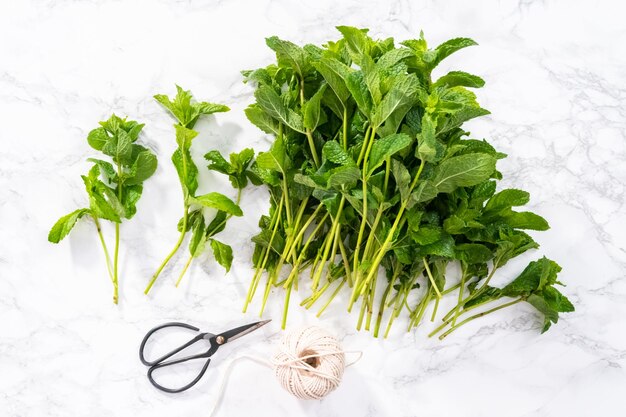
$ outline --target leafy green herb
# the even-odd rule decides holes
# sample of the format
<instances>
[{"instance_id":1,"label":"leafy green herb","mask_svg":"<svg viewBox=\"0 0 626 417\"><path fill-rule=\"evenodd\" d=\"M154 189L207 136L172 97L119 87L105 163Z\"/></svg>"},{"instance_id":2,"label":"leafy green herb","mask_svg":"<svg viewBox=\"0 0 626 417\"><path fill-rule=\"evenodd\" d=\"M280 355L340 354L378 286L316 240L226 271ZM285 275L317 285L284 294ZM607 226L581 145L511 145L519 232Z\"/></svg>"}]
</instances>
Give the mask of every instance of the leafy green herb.
<instances>
[{"instance_id":1,"label":"leafy green herb","mask_svg":"<svg viewBox=\"0 0 626 417\"><path fill-rule=\"evenodd\" d=\"M108 272L114 288L113 302L117 305L119 296L119 277L118 268L120 233L120 225L123 220L132 218L136 212L136 205L142 194L143 182L153 175L157 167L157 158L150 150L136 142L144 125L112 115L107 121L100 122L100 126L89 133L87 139L89 145L110 158L111 162L99 159L88 159L93 165L88 174L82 176L89 199L89 208L82 208L60 218L52 228L48 236L50 242L57 243L67 236L79 219L89 216L93 219L105 256ZM115 245L112 263L101 229L100 220L104 219L115 223Z\"/></svg>"},{"instance_id":2,"label":"leafy green herb","mask_svg":"<svg viewBox=\"0 0 626 417\"><path fill-rule=\"evenodd\" d=\"M319 315L343 289L349 288L348 311L361 302L357 328L364 327L378 335L385 314L389 319L384 335L404 309L408 309L410 328L420 324L430 303L434 303L433 321L442 296L458 290L458 305L447 314L437 332L449 326L446 334L477 317L459 320L467 311L508 296L515 300L479 314L482 315L525 300L546 316L545 331L560 313L574 308L553 286L558 269L552 261L541 260L531 264L515 283L501 290L489 285L496 271L513 258L539 245L522 230L547 230L549 225L540 215L513 209L529 202L528 193L520 190L496 191L496 180L502 176L496 169L497 161L505 156L484 140L472 139L462 126L465 121L490 113L479 105L471 89L485 85L479 76L456 70L434 80L431 75L436 66L450 54L477 43L467 38L456 38L430 49L424 37L395 44L392 38L377 40L370 37L367 30L340 25L341 39L320 46L308 45L302 47L276 37L267 38L267 44L276 54L276 62L266 67L242 73L255 89L255 102L245 110L249 121L275 138L269 150L259 154L250 171L270 190L270 212L259 219L260 232L253 238L255 271L245 303L245 311L259 288L263 288L262 312L273 287L283 287L286 291L282 323L285 327L291 292L298 287L304 271L310 270L310 294L302 304L308 309L325 296ZM453 262L461 263L460 283L446 288L446 266ZM211 157L213 168L225 173L236 183L223 158ZM381 297L376 294L377 280L386 279L387 285ZM412 292L420 291L417 304L409 307ZM264 288L260 285L264 271L268 273Z\"/></svg>"},{"instance_id":3,"label":"leafy green herb","mask_svg":"<svg viewBox=\"0 0 626 417\"><path fill-rule=\"evenodd\" d=\"M223 230L228 219L234 215L239 217L243 214L239 206L241 190L247 184L246 177L247 168L254 155L252 150L246 150L240 154L232 154L230 164L216 151L208 153L216 160L208 167L228 174L234 186L239 190L236 202L221 193L213 192L202 195L196 195L198 184L198 169L192 159L190 151L193 140L198 134L193 128L199 117L229 110L225 105L194 101L191 92L176 86L177 93L173 100L165 95L155 95L154 98L176 119L175 130L175 138L178 146L171 158L178 174L183 195L183 216L178 225L180 236L173 249L165 258L149 282L145 291L147 295L162 271L179 249L188 233L192 235L189 244L190 255L176 283L177 287L193 260L203 253L208 241L218 263L228 271L232 261L232 251L229 246L214 239L213 236ZM207 208L217 210L211 222L207 225L203 208Z\"/></svg>"}]
</instances>

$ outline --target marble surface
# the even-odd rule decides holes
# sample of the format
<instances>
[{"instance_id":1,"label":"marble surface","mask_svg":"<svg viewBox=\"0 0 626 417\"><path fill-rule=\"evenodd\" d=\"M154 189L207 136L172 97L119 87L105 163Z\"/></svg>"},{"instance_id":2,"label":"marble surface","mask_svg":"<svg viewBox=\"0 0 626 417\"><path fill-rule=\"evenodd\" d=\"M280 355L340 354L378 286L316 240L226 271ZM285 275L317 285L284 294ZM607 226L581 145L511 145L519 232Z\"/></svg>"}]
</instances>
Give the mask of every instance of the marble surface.
<instances>
[{"instance_id":1,"label":"marble surface","mask_svg":"<svg viewBox=\"0 0 626 417\"><path fill-rule=\"evenodd\" d=\"M626 32L623 2L505 0L496 2L368 1L191 1L30 0L0 2L0 412L1 416L207 416L229 357L246 354L270 356L279 337L280 298L275 296L265 316L276 321L218 356L208 375L195 389L178 396L165 395L150 387L137 356L138 343L147 329L166 320L184 320L215 331L255 319L258 302L246 316L241 314L242 297L250 280L250 237L256 230L256 216L267 208L263 189L245 193L242 204L247 216L233 220L224 240L236 246L236 264L226 277L210 257L194 266L180 289L172 285L182 259L165 272L149 298L141 293L148 278L175 240L180 208L179 190L169 156L174 148L171 121L151 98L154 93L172 93L177 82L202 99L227 103L233 110L200 124L194 155L200 163L203 151L215 147L227 153L249 145L263 151L269 142L245 120L242 111L251 101L251 89L243 84L239 70L266 65L273 57L262 38L275 34L300 43L336 38L335 24L369 27L374 35L414 39L422 28L433 45L454 36L471 36L481 44L447 60L440 70L461 69L482 75L488 83L477 95L492 115L468 124L474 136L488 138L510 156L499 164L505 177L500 186L517 186L531 191L531 208L550 220L552 230L535 235L542 248L502 271L499 283L505 282L530 259L545 254L561 263L567 294L578 307L545 335L539 335L540 317L528 306L520 305L468 325L443 342L425 338L431 323L408 334L399 321L386 341L354 330L355 317L346 315L343 306L332 307L322 319L293 305L289 324L320 324L336 332L347 349L363 350L363 360L347 370L341 388L322 401L296 401L280 388L269 370L251 362L234 367L219 415L328 416L624 416L626 383L626 206ZM121 303L115 307L93 224L82 221L70 237L55 247L46 241L47 231L59 216L86 203L79 175L89 168L85 159L94 155L84 140L88 131L113 111L147 123L143 138L162 160L154 178L147 182L137 217L122 226ZM229 190L221 177L203 172L201 190ZM104 234L111 240L113 230L107 223Z\"/></svg>"}]
</instances>

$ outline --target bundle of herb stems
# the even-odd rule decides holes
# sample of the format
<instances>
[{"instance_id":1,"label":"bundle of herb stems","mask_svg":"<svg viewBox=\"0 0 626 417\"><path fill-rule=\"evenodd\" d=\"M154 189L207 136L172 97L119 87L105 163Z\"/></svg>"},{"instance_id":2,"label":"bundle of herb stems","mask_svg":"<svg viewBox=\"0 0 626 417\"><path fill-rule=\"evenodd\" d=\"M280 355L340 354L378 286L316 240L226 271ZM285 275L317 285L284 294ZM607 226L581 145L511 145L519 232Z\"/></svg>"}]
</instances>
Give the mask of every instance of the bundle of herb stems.
<instances>
[{"instance_id":1,"label":"bundle of herb stems","mask_svg":"<svg viewBox=\"0 0 626 417\"><path fill-rule=\"evenodd\" d=\"M357 328L372 329L378 337L386 310L391 309L384 335L404 309L409 312L409 329L420 324L430 303L435 304L431 319L435 319L440 298L457 290L458 305L445 315L436 333L447 328L442 337L474 319L526 300L545 316L544 331L558 320L558 313L574 310L570 302L554 287L560 266L545 258L532 262L511 284L501 289L489 285L496 271L512 258L539 246L523 229L546 230L549 224L537 214L512 210L529 202L528 192L509 188L496 193L496 180L502 179L495 163L504 156L484 140L471 139L461 126L465 121L490 113L479 105L470 89L484 86L481 77L455 70L433 81L432 70L450 54L476 43L468 38L454 38L430 50L423 37L396 45L392 38L376 40L368 36L367 30L340 26L342 38L320 46L308 45L301 47L273 36L266 43L276 53L277 63L242 74L255 86L255 103L246 108L247 119L274 138L270 150L259 154L251 170L270 191L270 213L260 218L253 259L256 269L244 304L246 311L267 271L261 306L263 312L273 287L286 289L282 323L284 329L292 291L298 289L303 272L310 270L310 294L301 304L308 308L321 301L320 315L343 289L348 295L348 312L360 301ZM461 282L446 288L446 273L449 262L461 263ZM499 305L459 321L466 313L495 302ZM410 306L408 302L413 291L421 292L416 305ZM382 295L376 293L378 279L387 280ZM498 300L505 297L514 299L501 305Z\"/></svg>"}]
</instances>

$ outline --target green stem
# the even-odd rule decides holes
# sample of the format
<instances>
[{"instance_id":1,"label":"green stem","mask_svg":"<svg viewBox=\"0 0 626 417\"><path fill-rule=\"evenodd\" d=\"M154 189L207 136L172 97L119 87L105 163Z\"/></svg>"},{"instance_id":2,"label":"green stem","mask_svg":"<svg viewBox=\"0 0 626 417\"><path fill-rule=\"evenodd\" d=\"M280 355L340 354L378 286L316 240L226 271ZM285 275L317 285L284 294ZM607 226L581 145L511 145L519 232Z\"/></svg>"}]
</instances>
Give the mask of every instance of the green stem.
<instances>
[{"instance_id":1,"label":"green stem","mask_svg":"<svg viewBox=\"0 0 626 417\"><path fill-rule=\"evenodd\" d=\"M110 278L113 283L113 274L111 264L111 260L109 254L109 252L102 233L100 224L98 218L92 214L92 217L94 221L101 245L103 249L105 257L107 269Z\"/></svg>"},{"instance_id":2,"label":"green stem","mask_svg":"<svg viewBox=\"0 0 626 417\"><path fill-rule=\"evenodd\" d=\"M190 255L181 272L175 284L176 287L178 287L185 274L189 267L191 263L194 258L193 255Z\"/></svg>"},{"instance_id":3,"label":"green stem","mask_svg":"<svg viewBox=\"0 0 626 417\"><path fill-rule=\"evenodd\" d=\"M345 201L345 196L342 195L337 211L337 215L333 219L333 221L329 235L327 236L327 240L322 257L319 263L317 271L313 278L312 288L316 289L319 284L320 279L331 248L334 243L337 234L339 229L339 220L341 216L343 209Z\"/></svg>"},{"instance_id":4,"label":"green stem","mask_svg":"<svg viewBox=\"0 0 626 417\"><path fill-rule=\"evenodd\" d=\"M119 253L120 231L120 223L115 222L115 245L114 249L113 272L113 283L114 289L113 300L114 304L118 304L119 295L118 294L119 283L118 266ZM121 204L122 198L122 170L121 165L119 162L117 165L117 174L118 182L117 186L118 192L118 199Z\"/></svg>"},{"instance_id":5,"label":"green stem","mask_svg":"<svg viewBox=\"0 0 626 417\"><path fill-rule=\"evenodd\" d=\"M344 105L343 118L343 140L344 150L348 150L347 128L347 109Z\"/></svg>"},{"instance_id":6,"label":"green stem","mask_svg":"<svg viewBox=\"0 0 626 417\"><path fill-rule=\"evenodd\" d=\"M158 277L165 267L169 262L178 250L182 243L187 232L187 228L188 216L189 205L185 202L184 207L184 213L183 218L182 229L179 238L176 243L174 247L169 254L168 254L152 277L143 293L148 294L155 282Z\"/></svg>"},{"instance_id":7,"label":"green stem","mask_svg":"<svg viewBox=\"0 0 626 417\"><path fill-rule=\"evenodd\" d=\"M390 229L385 240L381 246L375 259L370 267L370 271L367 276L362 285L361 294L363 293L367 284L373 277L386 253L397 228L400 223L409 200L408 198L403 201L401 205L395 220ZM410 186L408 194L410 195L418 180L424 167L424 161L422 160L417 173L411 185ZM354 286L358 288L358 285Z\"/></svg>"},{"instance_id":8,"label":"green stem","mask_svg":"<svg viewBox=\"0 0 626 417\"><path fill-rule=\"evenodd\" d=\"M371 282L370 287L368 300L367 307L367 314L366 321L365 330L369 331L373 314L374 305L376 288L376 279Z\"/></svg>"},{"instance_id":9,"label":"green stem","mask_svg":"<svg viewBox=\"0 0 626 417\"><path fill-rule=\"evenodd\" d=\"M442 297L443 296L451 292L452 292L460 287L460 283L458 283L453 286L441 292Z\"/></svg>"},{"instance_id":10,"label":"green stem","mask_svg":"<svg viewBox=\"0 0 626 417\"><path fill-rule=\"evenodd\" d=\"M323 217L319 223L308 238L300 252L298 256L297 260L294 264L290 273L284 284L286 286L290 284L295 278L298 274L300 265L303 259L310 244L313 242L314 238L323 226L326 219L329 215L328 211Z\"/></svg>"},{"instance_id":11,"label":"green stem","mask_svg":"<svg viewBox=\"0 0 626 417\"><path fill-rule=\"evenodd\" d=\"M414 312L418 313L410 320L409 327L409 331L413 327L418 326L422 319L427 307L430 302L432 295L432 287L429 287L427 292Z\"/></svg>"},{"instance_id":12,"label":"green stem","mask_svg":"<svg viewBox=\"0 0 626 417\"><path fill-rule=\"evenodd\" d=\"M487 287L488 282L490 281L494 274L497 268L496 264L495 262L492 270L486 279L486 281L483 285L457 304L456 306L446 313L442 320L446 320L458 311L463 308L466 303L475 298L483 292ZM476 306L471 307L475 308Z\"/></svg>"},{"instance_id":13,"label":"green stem","mask_svg":"<svg viewBox=\"0 0 626 417\"><path fill-rule=\"evenodd\" d=\"M489 314L499 310L513 305L525 300L524 296L515 300L501 305L486 311L479 313L468 318L467 318L454 326L438 337L442 340L451 333L455 330L467 323L471 321Z\"/></svg>"},{"instance_id":14,"label":"green stem","mask_svg":"<svg viewBox=\"0 0 626 417\"><path fill-rule=\"evenodd\" d=\"M460 288L458 296L458 304L462 304L461 303L463 297L465 282L466 276L464 262L462 262L462 268L461 275ZM452 321L452 325L453 327L456 323L457 318L459 314L459 313L458 309L454 314Z\"/></svg>"},{"instance_id":15,"label":"green stem","mask_svg":"<svg viewBox=\"0 0 626 417\"><path fill-rule=\"evenodd\" d=\"M290 297L292 289L292 285L290 285L287 289L286 293L285 302L283 310L283 314L282 318L281 327L284 330L286 326L287 317L290 299Z\"/></svg>"},{"instance_id":16,"label":"green stem","mask_svg":"<svg viewBox=\"0 0 626 417\"><path fill-rule=\"evenodd\" d=\"M317 169L320 165L320 163L318 155L315 146L314 139L313 139L311 130L307 128L306 130L306 134L308 142L311 152L315 165Z\"/></svg>"},{"instance_id":17,"label":"green stem","mask_svg":"<svg viewBox=\"0 0 626 417\"><path fill-rule=\"evenodd\" d=\"M271 235L268 244L267 249L261 265L258 270L259 272L257 280L257 285L261 275L265 267L269 258L270 251L272 250L272 244L280 223L281 214L285 201L285 197L284 194L279 207L277 217L278 220L276 221ZM262 303L261 310L261 314L263 313L269 294L269 290L272 284L272 279L270 274L266 285L266 289ZM254 292L250 295L253 296ZM256 284L254 289L256 290Z\"/></svg>"},{"instance_id":18,"label":"green stem","mask_svg":"<svg viewBox=\"0 0 626 417\"><path fill-rule=\"evenodd\" d=\"M286 243L277 265L275 273L276 277L279 275L285 261L291 252L292 247L297 238L302 235L308 226L306 222L300 230L300 224L304 210L305 210L308 201L308 197L302 200L299 208L297 213L295 223L292 230L289 235ZM295 253L293 256L294 263L296 260ZM298 234L296 236L295 231L298 230Z\"/></svg>"},{"instance_id":19,"label":"green stem","mask_svg":"<svg viewBox=\"0 0 626 417\"><path fill-rule=\"evenodd\" d=\"M397 274L394 273L385 290L382 298L380 302L376 323L374 329L374 337L377 338L379 333L380 325L381 325L384 312L388 297L395 282L397 278Z\"/></svg>"},{"instance_id":20,"label":"green stem","mask_svg":"<svg viewBox=\"0 0 626 417\"><path fill-rule=\"evenodd\" d=\"M120 223L115 223L115 240L114 257L114 261L113 269L114 277L113 281L114 289L113 300L114 304L118 304L118 292L119 282L118 271L119 245L120 227Z\"/></svg>"},{"instance_id":21,"label":"green stem","mask_svg":"<svg viewBox=\"0 0 626 417\"><path fill-rule=\"evenodd\" d=\"M337 295L345 283L346 281L344 280L343 279L334 291L331 296L325 303L315 316L319 318L321 315L325 310L331 303Z\"/></svg>"},{"instance_id":22,"label":"green stem","mask_svg":"<svg viewBox=\"0 0 626 417\"><path fill-rule=\"evenodd\" d=\"M437 286L433 277L427 261L425 257L423 259L423 263L428 277L435 292L437 299L440 299L442 295Z\"/></svg>"}]
</instances>

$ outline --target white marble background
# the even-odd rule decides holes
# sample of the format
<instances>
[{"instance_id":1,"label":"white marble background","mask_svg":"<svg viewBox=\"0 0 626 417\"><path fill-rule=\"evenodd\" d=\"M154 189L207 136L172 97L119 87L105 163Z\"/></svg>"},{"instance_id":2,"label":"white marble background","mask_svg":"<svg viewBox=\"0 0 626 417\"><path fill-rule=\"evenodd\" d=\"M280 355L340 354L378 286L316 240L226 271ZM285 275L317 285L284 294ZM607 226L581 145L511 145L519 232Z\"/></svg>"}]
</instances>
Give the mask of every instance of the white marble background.
<instances>
[{"instance_id":1,"label":"white marble background","mask_svg":"<svg viewBox=\"0 0 626 417\"><path fill-rule=\"evenodd\" d=\"M346 349L363 349L363 359L347 371L341 388L319 403L294 400L276 384L270 371L252 363L241 363L232 374L220 414L226 416L590 416L624 416L626 383L626 206L626 29L623 18L626 8L620 1L363 1L191 1L30 0L0 2L0 416L206 416L228 359L241 353L269 356L281 333L277 323L283 298L274 298L266 315L276 322L219 354L204 380L194 389L177 396L164 395L149 385L137 357L138 344L146 329L167 320L184 320L214 331L253 320L256 314L241 315L242 296L251 277L249 237L255 232L257 215L266 208L264 190L246 191L242 202L247 217L232 220L226 240L236 246L236 264L228 276L209 258L194 267L179 290L172 283L181 262L166 272L149 298L141 294L148 278L176 238L175 224L180 214L180 193L169 157L174 147L172 122L150 96L173 91L177 82L201 99L226 103L233 111L198 125L202 132L195 145L197 161L210 147L229 152L249 145L263 151L269 142L245 120L242 111L251 100L251 89L242 84L239 70L267 65L273 57L262 38L275 34L303 44L336 38L335 24L369 27L374 35L414 39L422 28L433 45L455 36L471 36L481 44L447 60L440 70L461 69L482 75L488 83L478 96L493 115L468 124L475 136L488 138L510 157L499 164L506 177L501 186L517 186L532 192L532 208L550 220L553 229L535 236L543 247L501 273L502 284L531 259L544 254L561 262L567 294L578 307L545 335L539 335L540 318L529 306L517 306L464 327L443 342L426 339L429 325L407 335L400 321L387 341L354 331L355 317L346 315L343 304L330 309L320 323L340 336ZM137 217L123 225L121 304L115 307L93 224L82 222L60 246L47 243L46 234L56 218L86 203L79 175L88 169L86 158L95 155L85 142L87 132L113 111L147 123L143 139L157 152L161 162L155 177L147 182ZM200 190L229 190L221 177L204 172ZM292 306L289 323L317 323L313 313Z\"/></svg>"}]
</instances>

